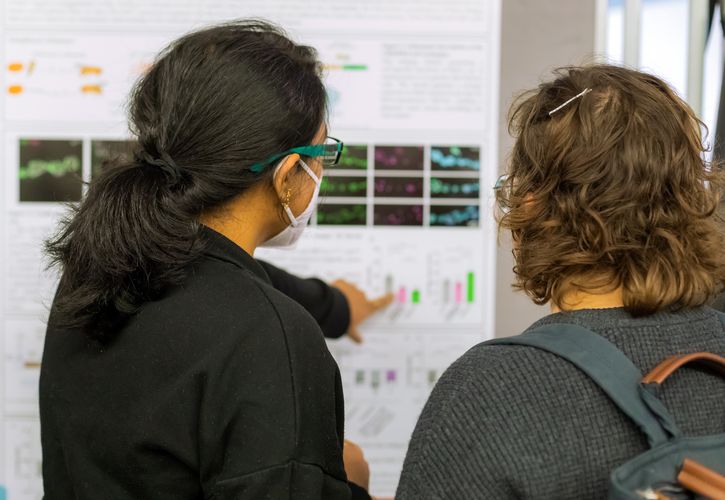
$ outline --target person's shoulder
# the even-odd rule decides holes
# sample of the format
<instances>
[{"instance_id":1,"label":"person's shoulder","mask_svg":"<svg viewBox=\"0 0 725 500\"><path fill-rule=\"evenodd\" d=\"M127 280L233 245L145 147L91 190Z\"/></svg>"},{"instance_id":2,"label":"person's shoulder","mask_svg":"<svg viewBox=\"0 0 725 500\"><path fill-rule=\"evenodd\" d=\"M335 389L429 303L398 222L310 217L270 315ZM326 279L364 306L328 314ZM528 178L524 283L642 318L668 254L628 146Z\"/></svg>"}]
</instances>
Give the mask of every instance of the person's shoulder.
<instances>
[{"instance_id":1,"label":"person's shoulder","mask_svg":"<svg viewBox=\"0 0 725 500\"><path fill-rule=\"evenodd\" d=\"M293 342L299 340L303 343L312 343L311 347L319 347L314 342L318 340L324 344L324 337L317 323L304 307L294 300L275 288L267 278L259 275L249 269L243 269L223 263L210 265L221 265L230 268L216 271L226 273L227 283L217 289L215 299L223 303L233 302L232 308L235 313L237 324L259 330L266 328L270 328L288 338L285 342Z\"/></svg>"},{"instance_id":2,"label":"person's shoulder","mask_svg":"<svg viewBox=\"0 0 725 500\"><path fill-rule=\"evenodd\" d=\"M257 273L253 270L210 255L205 255L196 262L187 268L184 282L182 288L195 294L200 287L207 294L214 295L216 300L237 300L244 299L245 295L240 296L236 291L241 291L255 295L263 296L259 284L269 283L263 273Z\"/></svg>"},{"instance_id":3,"label":"person's shoulder","mask_svg":"<svg viewBox=\"0 0 725 500\"><path fill-rule=\"evenodd\" d=\"M452 364L443 374L434 387L421 413L409 445L397 494L401 498L439 498L434 492L440 493L440 498L452 498L466 489L465 485L471 480L493 491L504 484L487 482L493 475L503 478L509 471L499 470L494 474L491 470L499 468L500 455L512 452L516 443L505 442L504 451L491 447L491 441L502 442L514 437L512 421L534 413L527 405L531 400L518 394L525 391L525 384L532 379L540 360L535 359L540 353L525 346L498 345L483 342L472 347ZM429 482L432 477L448 477L446 481ZM474 480L464 472L474 470Z\"/></svg>"},{"instance_id":4,"label":"person's shoulder","mask_svg":"<svg viewBox=\"0 0 725 500\"><path fill-rule=\"evenodd\" d=\"M294 334L313 337L322 336L316 323L301 306L277 290L263 277L253 271L218 259L204 259L188 269L183 283L175 287L159 301L147 304L141 314L156 323L162 322L166 331L175 331L179 337L188 337L190 342L196 342L200 344L210 343L220 346L231 343L253 343L257 349L268 349L283 348L290 330L294 330ZM263 338L265 342L255 342L259 338Z\"/></svg>"},{"instance_id":5,"label":"person's shoulder","mask_svg":"<svg viewBox=\"0 0 725 500\"><path fill-rule=\"evenodd\" d=\"M277 314L269 314L270 310L295 315L300 313L296 303L274 288L261 266L257 269L241 267L230 262L205 255L199 262L187 269L184 283L173 291L171 295L176 296L178 300L190 303L191 307L212 305L210 309L218 313L224 308L232 309L227 313L239 315L239 321L247 318L257 324L262 319L277 320ZM265 312L262 318L254 312Z\"/></svg>"},{"instance_id":6,"label":"person's shoulder","mask_svg":"<svg viewBox=\"0 0 725 500\"><path fill-rule=\"evenodd\" d=\"M477 387L500 384L508 381L512 378L518 379L522 373L535 371L537 366L544 362L548 361L546 354L539 350L528 346L499 344L491 344L485 341L473 346L453 363L444 373L440 380L438 385L454 388L459 390L472 384Z\"/></svg>"},{"instance_id":7,"label":"person's shoulder","mask_svg":"<svg viewBox=\"0 0 725 500\"><path fill-rule=\"evenodd\" d=\"M491 401L503 401L518 391L519 386L537 378L537 372L546 371L545 366L552 361L547 358L547 353L526 346L491 344L483 342L472 347L448 367L438 380L429 397L421 418L425 420L446 422L451 414L456 414L471 408L472 402ZM489 405L484 405L476 411L484 411Z\"/></svg>"}]
</instances>

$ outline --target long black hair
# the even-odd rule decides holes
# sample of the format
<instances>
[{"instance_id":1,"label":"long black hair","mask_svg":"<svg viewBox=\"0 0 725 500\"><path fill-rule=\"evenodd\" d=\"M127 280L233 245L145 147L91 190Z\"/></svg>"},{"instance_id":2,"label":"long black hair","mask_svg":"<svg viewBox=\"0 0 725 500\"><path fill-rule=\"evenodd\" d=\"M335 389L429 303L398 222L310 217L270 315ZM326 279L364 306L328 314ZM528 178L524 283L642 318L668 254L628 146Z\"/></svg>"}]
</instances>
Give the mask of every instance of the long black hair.
<instances>
[{"instance_id":1,"label":"long black hair","mask_svg":"<svg viewBox=\"0 0 725 500\"><path fill-rule=\"evenodd\" d=\"M262 21L243 20L207 28L184 36L166 48L136 85L129 100L130 129L138 141L133 159L108 166L90 185L85 199L64 218L56 235L45 243L51 266L60 267L62 274L51 316L55 327L80 330L99 340L110 339L144 302L157 298L171 285L182 282L185 268L199 257L205 243L200 235L199 215L224 204L253 185L271 179L270 168L255 174L249 167L289 148L310 143L326 118L326 93L320 77L320 67L314 49L293 43L280 28Z\"/></svg>"}]
</instances>

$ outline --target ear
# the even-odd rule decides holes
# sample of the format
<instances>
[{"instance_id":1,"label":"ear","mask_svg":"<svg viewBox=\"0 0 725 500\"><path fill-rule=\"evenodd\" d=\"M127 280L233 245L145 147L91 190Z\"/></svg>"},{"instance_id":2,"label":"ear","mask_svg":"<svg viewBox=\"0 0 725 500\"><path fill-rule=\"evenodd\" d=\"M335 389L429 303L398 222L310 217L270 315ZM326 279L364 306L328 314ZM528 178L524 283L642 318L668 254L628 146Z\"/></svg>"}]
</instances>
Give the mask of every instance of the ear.
<instances>
[{"instance_id":1,"label":"ear","mask_svg":"<svg viewBox=\"0 0 725 500\"><path fill-rule=\"evenodd\" d=\"M286 191L290 188L292 184L291 180L292 176L295 172L295 168L301 156L297 154L288 155L277 168L274 175L273 182L274 189L280 199L284 199Z\"/></svg>"}]
</instances>

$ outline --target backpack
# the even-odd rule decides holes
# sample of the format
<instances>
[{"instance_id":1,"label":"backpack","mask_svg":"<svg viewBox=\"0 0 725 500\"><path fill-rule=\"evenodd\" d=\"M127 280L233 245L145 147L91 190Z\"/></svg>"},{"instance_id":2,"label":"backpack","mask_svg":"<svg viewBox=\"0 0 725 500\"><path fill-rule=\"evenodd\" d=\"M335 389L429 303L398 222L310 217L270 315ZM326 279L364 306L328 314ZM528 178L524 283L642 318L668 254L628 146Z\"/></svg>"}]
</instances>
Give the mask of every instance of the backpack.
<instances>
[{"instance_id":1,"label":"backpack","mask_svg":"<svg viewBox=\"0 0 725 500\"><path fill-rule=\"evenodd\" d=\"M725 499L725 434L699 437L687 437L682 435L669 412L657 397L660 387L671 374L685 364L697 364L715 370L725 377L725 358L711 353L697 353L667 358L643 378L639 370L623 353L607 340L586 328L569 324L553 324L537 328L518 336L488 341L486 345L525 345L550 352L570 362L591 378L608 396L646 435L650 449L615 469L610 476L609 500L656 500L706 498ZM725 326L725 316L719 313L721 320Z\"/></svg>"}]
</instances>

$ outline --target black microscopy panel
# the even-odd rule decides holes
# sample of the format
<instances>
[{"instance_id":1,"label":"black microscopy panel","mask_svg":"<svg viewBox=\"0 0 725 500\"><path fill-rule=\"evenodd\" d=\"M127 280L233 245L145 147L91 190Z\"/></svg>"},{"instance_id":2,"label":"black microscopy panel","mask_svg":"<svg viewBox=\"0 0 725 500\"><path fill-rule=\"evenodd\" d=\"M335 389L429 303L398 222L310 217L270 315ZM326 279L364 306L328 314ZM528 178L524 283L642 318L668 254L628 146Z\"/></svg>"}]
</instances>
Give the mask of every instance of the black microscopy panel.
<instances>
[{"instance_id":1,"label":"black microscopy panel","mask_svg":"<svg viewBox=\"0 0 725 500\"><path fill-rule=\"evenodd\" d=\"M478 179L441 178L436 177L432 177L430 182L431 194L431 198L449 198L478 199L480 196L480 183Z\"/></svg>"},{"instance_id":2,"label":"black microscopy panel","mask_svg":"<svg viewBox=\"0 0 725 500\"><path fill-rule=\"evenodd\" d=\"M331 167L325 167L329 169L341 169L366 170L368 165L367 155L368 155L368 145L349 145L345 144L342 151L338 164L338 165Z\"/></svg>"},{"instance_id":3,"label":"black microscopy panel","mask_svg":"<svg viewBox=\"0 0 725 500\"><path fill-rule=\"evenodd\" d=\"M480 172L480 148L476 147L450 146L431 146L431 170L436 171L446 171L450 172L457 171Z\"/></svg>"},{"instance_id":4,"label":"black microscopy panel","mask_svg":"<svg viewBox=\"0 0 725 500\"><path fill-rule=\"evenodd\" d=\"M423 205L375 205L374 210L374 225L379 226L422 226L423 222Z\"/></svg>"},{"instance_id":5,"label":"black microscopy panel","mask_svg":"<svg viewBox=\"0 0 725 500\"><path fill-rule=\"evenodd\" d=\"M367 193L367 178L365 177L337 176L328 175L323 177L321 185L320 194L324 197L366 197Z\"/></svg>"},{"instance_id":6,"label":"black microscopy panel","mask_svg":"<svg viewBox=\"0 0 725 500\"><path fill-rule=\"evenodd\" d=\"M75 202L81 200L82 192L82 140L67 140L23 138L19 140L19 163L18 167L19 197L19 202Z\"/></svg>"},{"instance_id":7,"label":"black microscopy panel","mask_svg":"<svg viewBox=\"0 0 725 500\"><path fill-rule=\"evenodd\" d=\"M480 222L480 209L478 205L464 205L452 206L432 205L430 208L430 226L457 227L463 226L466 227L478 227Z\"/></svg>"},{"instance_id":8,"label":"black microscopy panel","mask_svg":"<svg viewBox=\"0 0 725 500\"><path fill-rule=\"evenodd\" d=\"M422 171L424 167L424 146L376 146L374 155L375 159L375 168L379 170L418 170Z\"/></svg>"},{"instance_id":9,"label":"black microscopy panel","mask_svg":"<svg viewBox=\"0 0 725 500\"><path fill-rule=\"evenodd\" d=\"M127 140L92 140L91 145L91 178L96 179L104 167L113 164L132 160L133 149L136 143L135 141Z\"/></svg>"},{"instance_id":10,"label":"black microscopy panel","mask_svg":"<svg viewBox=\"0 0 725 500\"><path fill-rule=\"evenodd\" d=\"M367 218L367 206L364 204L331 204L323 203L318 206L317 211L317 221L318 225L343 225L347 226L354 225L366 226Z\"/></svg>"},{"instance_id":11,"label":"black microscopy panel","mask_svg":"<svg viewBox=\"0 0 725 500\"><path fill-rule=\"evenodd\" d=\"M423 178L393 177L376 177L374 183L374 193L376 197L391 197L414 198L423 198Z\"/></svg>"}]
</instances>

